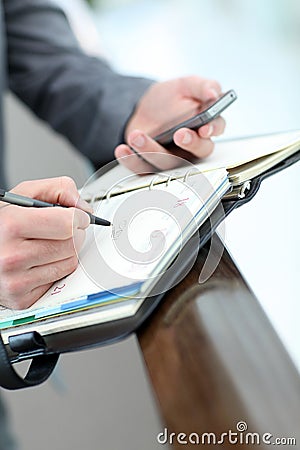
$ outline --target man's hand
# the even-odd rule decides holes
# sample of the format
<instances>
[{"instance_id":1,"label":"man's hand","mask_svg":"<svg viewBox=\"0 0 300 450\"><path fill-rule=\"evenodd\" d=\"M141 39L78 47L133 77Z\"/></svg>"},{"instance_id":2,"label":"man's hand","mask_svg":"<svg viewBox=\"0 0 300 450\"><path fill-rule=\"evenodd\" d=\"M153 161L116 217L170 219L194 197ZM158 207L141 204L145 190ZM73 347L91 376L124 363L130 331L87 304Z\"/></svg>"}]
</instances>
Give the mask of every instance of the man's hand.
<instances>
[{"instance_id":1,"label":"man's hand","mask_svg":"<svg viewBox=\"0 0 300 450\"><path fill-rule=\"evenodd\" d=\"M74 271L78 264L77 253L85 240L85 229L90 225L90 218L83 210L90 211L89 205L81 200L73 180L67 177L24 182L15 187L11 192L53 203L59 203L71 208L28 208L0 203L0 304L10 308L19 309L27 308L35 302L53 283Z\"/></svg>"},{"instance_id":2,"label":"man's hand","mask_svg":"<svg viewBox=\"0 0 300 450\"><path fill-rule=\"evenodd\" d=\"M171 168L175 165L175 158L169 157L170 153L151 138L147 134L167 123L186 112L195 109L204 102L218 98L221 93L221 87L216 81L208 80L195 76L189 76L152 85L141 98L135 110L126 127L125 137L128 145L122 144L115 149L115 155L119 162L138 173L158 168L164 170ZM173 137L175 144L183 150L178 156L183 157L190 156L198 158L204 158L212 152L214 145L210 137L222 134L225 128L225 122L222 117L218 117L210 123L201 127L196 131L184 128L177 130ZM135 154L130 148L131 146L142 158ZM129 159L125 157L131 155Z\"/></svg>"}]
</instances>

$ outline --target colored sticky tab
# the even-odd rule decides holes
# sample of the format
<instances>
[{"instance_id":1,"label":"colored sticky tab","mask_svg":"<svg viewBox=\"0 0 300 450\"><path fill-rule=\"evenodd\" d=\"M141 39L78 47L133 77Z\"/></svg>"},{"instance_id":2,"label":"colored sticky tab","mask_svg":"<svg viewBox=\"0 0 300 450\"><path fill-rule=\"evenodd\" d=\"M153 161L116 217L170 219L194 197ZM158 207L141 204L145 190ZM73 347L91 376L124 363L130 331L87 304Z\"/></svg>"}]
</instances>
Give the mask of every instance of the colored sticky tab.
<instances>
[{"instance_id":1,"label":"colored sticky tab","mask_svg":"<svg viewBox=\"0 0 300 450\"><path fill-rule=\"evenodd\" d=\"M13 325L13 320L8 320L10 321L4 321L0 323L0 329L8 327Z\"/></svg>"},{"instance_id":2,"label":"colored sticky tab","mask_svg":"<svg viewBox=\"0 0 300 450\"><path fill-rule=\"evenodd\" d=\"M35 315L32 316L24 317L13 320L13 325L19 325L29 322L34 321L35 317Z\"/></svg>"},{"instance_id":3,"label":"colored sticky tab","mask_svg":"<svg viewBox=\"0 0 300 450\"><path fill-rule=\"evenodd\" d=\"M97 304L102 305L110 302L116 299L119 299L133 295L139 290L142 284L143 283L139 282L123 287L116 288L111 291L103 291L86 296L65 304L61 305L61 311L64 312L75 309L82 308L86 306L96 305Z\"/></svg>"}]
</instances>

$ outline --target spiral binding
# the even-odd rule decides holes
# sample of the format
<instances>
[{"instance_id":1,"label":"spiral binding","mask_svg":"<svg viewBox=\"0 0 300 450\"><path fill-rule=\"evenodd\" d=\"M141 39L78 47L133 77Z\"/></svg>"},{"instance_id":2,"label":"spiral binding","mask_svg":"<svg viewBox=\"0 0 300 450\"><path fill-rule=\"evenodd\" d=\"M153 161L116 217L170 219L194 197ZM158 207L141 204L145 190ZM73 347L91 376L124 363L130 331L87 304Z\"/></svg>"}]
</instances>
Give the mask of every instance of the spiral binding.
<instances>
[{"instance_id":1,"label":"spiral binding","mask_svg":"<svg viewBox=\"0 0 300 450\"><path fill-rule=\"evenodd\" d=\"M113 188L110 188L106 194L105 196L105 200L110 200L111 196L113 193Z\"/></svg>"},{"instance_id":2,"label":"spiral binding","mask_svg":"<svg viewBox=\"0 0 300 450\"><path fill-rule=\"evenodd\" d=\"M173 180L171 179L176 179L171 175L170 175L167 180L166 182L166 186L168 189L170 182Z\"/></svg>"},{"instance_id":3,"label":"spiral binding","mask_svg":"<svg viewBox=\"0 0 300 450\"><path fill-rule=\"evenodd\" d=\"M193 173L194 171L194 174L198 174L201 173L197 170L196 172L194 168L192 168L188 170L185 174L183 180L184 183L187 183L189 178Z\"/></svg>"},{"instance_id":4,"label":"spiral binding","mask_svg":"<svg viewBox=\"0 0 300 450\"><path fill-rule=\"evenodd\" d=\"M92 207L94 207L97 202L101 198L106 195L106 190L102 190L102 193L105 195L101 195L101 191L96 193L93 195L91 203L92 203Z\"/></svg>"},{"instance_id":5,"label":"spiral binding","mask_svg":"<svg viewBox=\"0 0 300 450\"><path fill-rule=\"evenodd\" d=\"M158 174L154 176L149 184L145 186L137 186L135 190L141 189L147 186L149 190L153 190L156 185L163 184L168 188L172 181L182 179L183 183L187 183L191 175L195 175L201 173L197 170L193 168L185 172L185 174L181 174L181 176L177 176L176 173L163 178L162 179L163 174ZM111 197L122 194L127 192L122 184L117 184L112 187L107 191L103 190L92 195L91 199L89 200L92 204L92 207L97 201L106 200L110 200ZM114 190L120 186L121 190L122 191ZM161 181L158 180L161 179Z\"/></svg>"},{"instance_id":6,"label":"spiral binding","mask_svg":"<svg viewBox=\"0 0 300 450\"><path fill-rule=\"evenodd\" d=\"M148 187L149 187L149 190L152 190L154 186L155 182L159 177L159 175L157 175L153 177Z\"/></svg>"}]
</instances>

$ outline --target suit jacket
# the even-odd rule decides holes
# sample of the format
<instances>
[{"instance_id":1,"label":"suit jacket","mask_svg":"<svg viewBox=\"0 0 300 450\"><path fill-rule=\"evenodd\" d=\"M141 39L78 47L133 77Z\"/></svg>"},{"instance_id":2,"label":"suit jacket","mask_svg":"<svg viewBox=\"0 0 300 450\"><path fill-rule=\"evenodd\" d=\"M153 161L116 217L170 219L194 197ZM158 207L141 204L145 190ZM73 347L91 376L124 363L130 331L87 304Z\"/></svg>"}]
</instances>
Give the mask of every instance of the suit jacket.
<instances>
[{"instance_id":1,"label":"suit jacket","mask_svg":"<svg viewBox=\"0 0 300 450\"><path fill-rule=\"evenodd\" d=\"M138 100L152 81L139 78L122 76L113 71L105 61L85 55L80 49L63 12L49 0L0 0L0 156L0 188L5 184L5 174L3 158L4 153L3 149L2 98L5 89L10 89L42 119L46 121L57 131L67 137L76 148L87 156L98 167L112 160L114 147L122 141L124 127Z\"/></svg>"}]
</instances>

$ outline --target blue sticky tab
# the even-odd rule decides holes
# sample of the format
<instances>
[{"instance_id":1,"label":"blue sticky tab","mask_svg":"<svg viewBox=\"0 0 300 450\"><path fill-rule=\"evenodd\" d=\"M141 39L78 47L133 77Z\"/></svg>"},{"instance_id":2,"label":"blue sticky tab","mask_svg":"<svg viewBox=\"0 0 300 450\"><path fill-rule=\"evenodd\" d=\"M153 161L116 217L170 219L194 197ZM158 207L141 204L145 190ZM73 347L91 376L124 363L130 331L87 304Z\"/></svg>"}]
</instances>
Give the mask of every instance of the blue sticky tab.
<instances>
[{"instance_id":1,"label":"blue sticky tab","mask_svg":"<svg viewBox=\"0 0 300 450\"><path fill-rule=\"evenodd\" d=\"M64 311L81 308L85 306L90 306L96 304L103 304L113 300L135 294L143 284L142 282L138 282L130 285L121 287L115 288L111 291L103 291L89 295L65 304L61 305L61 311Z\"/></svg>"}]
</instances>

